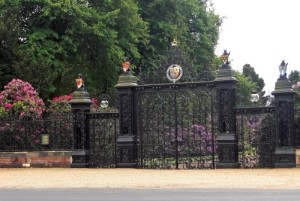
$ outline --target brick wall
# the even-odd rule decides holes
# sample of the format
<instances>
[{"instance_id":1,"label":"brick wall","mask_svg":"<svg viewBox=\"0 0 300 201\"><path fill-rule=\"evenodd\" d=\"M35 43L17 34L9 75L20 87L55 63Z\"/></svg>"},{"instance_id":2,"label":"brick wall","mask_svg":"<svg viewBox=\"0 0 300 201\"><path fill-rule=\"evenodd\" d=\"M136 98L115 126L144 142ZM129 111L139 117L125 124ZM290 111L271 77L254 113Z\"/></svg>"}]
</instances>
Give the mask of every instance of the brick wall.
<instances>
[{"instance_id":1,"label":"brick wall","mask_svg":"<svg viewBox=\"0 0 300 201\"><path fill-rule=\"evenodd\" d=\"M70 167L70 165L72 161L71 156L71 152L69 151L39 151L35 152L0 152L0 168L13 167Z\"/></svg>"},{"instance_id":2,"label":"brick wall","mask_svg":"<svg viewBox=\"0 0 300 201\"><path fill-rule=\"evenodd\" d=\"M296 167L300 168L300 147L297 147L296 150Z\"/></svg>"}]
</instances>

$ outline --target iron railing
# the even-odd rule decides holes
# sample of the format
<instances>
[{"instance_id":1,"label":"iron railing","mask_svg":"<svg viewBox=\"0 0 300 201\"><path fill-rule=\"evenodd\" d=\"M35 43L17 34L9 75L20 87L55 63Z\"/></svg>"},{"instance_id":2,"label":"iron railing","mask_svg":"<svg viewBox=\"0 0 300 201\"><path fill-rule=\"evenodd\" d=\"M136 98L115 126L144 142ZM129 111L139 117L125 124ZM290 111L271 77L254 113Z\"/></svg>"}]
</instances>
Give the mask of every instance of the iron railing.
<instances>
[{"instance_id":1,"label":"iron railing","mask_svg":"<svg viewBox=\"0 0 300 201\"><path fill-rule=\"evenodd\" d=\"M294 140L295 146L300 147L300 108L296 108L295 106L294 113Z\"/></svg>"},{"instance_id":2,"label":"iron railing","mask_svg":"<svg viewBox=\"0 0 300 201\"><path fill-rule=\"evenodd\" d=\"M71 150L73 141L72 137L73 133L73 114L65 114L63 115L49 115L41 119L19 119L10 117L2 118L0 120L0 151L23 151L46 150Z\"/></svg>"},{"instance_id":3,"label":"iron railing","mask_svg":"<svg viewBox=\"0 0 300 201\"><path fill-rule=\"evenodd\" d=\"M239 163L240 167L245 168L257 168L274 167L274 160L276 132L276 126L275 107L246 107L242 108L235 108L236 120L236 132L238 139L238 143Z\"/></svg>"}]
</instances>

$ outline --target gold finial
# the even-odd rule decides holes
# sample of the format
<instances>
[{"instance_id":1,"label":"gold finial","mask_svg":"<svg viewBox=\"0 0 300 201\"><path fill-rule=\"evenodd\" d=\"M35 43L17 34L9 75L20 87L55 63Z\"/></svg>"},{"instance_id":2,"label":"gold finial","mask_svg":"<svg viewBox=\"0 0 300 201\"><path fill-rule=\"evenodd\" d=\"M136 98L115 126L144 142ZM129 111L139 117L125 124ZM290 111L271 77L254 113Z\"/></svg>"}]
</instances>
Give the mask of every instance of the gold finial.
<instances>
[{"instance_id":1,"label":"gold finial","mask_svg":"<svg viewBox=\"0 0 300 201\"><path fill-rule=\"evenodd\" d=\"M221 55L221 60L224 64L228 63L230 52L228 54L227 50L224 50L223 55Z\"/></svg>"}]
</instances>

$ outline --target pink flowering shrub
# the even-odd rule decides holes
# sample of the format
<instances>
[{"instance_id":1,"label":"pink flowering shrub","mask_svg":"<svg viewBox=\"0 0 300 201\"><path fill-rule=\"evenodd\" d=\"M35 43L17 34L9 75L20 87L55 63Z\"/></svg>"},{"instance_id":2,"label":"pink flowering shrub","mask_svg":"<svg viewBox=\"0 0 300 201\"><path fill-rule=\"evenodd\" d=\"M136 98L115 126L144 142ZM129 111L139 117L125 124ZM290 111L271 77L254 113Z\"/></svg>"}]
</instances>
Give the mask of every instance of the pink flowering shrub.
<instances>
[{"instance_id":1,"label":"pink flowering shrub","mask_svg":"<svg viewBox=\"0 0 300 201\"><path fill-rule=\"evenodd\" d=\"M45 108L43 100L39 97L37 92L30 84L19 79L14 79L6 85L3 90L0 94L0 117L7 116L12 116L21 118L41 118Z\"/></svg>"},{"instance_id":2,"label":"pink flowering shrub","mask_svg":"<svg viewBox=\"0 0 300 201\"><path fill-rule=\"evenodd\" d=\"M92 98L91 101L92 101L91 108L91 112L97 112L99 108L99 102L97 98Z\"/></svg>"},{"instance_id":3,"label":"pink flowering shrub","mask_svg":"<svg viewBox=\"0 0 300 201\"><path fill-rule=\"evenodd\" d=\"M65 95L54 97L51 101L50 99L50 104L48 109L47 111L53 114L59 114L70 113L71 111L71 106L69 103L69 102L72 98L72 94L70 93L69 95ZM91 101L92 101L91 108L91 112L95 112L97 111L99 107L99 103L97 99L98 98L92 98Z\"/></svg>"},{"instance_id":4,"label":"pink flowering shrub","mask_svg":"<svg viewBox=\"0 0 300 201\"><path fill-rule=\"evenodd\" d=\"M38 146L40 139L40 135L43 131L43 127L41 123L42 116L45 108L43 100L39 97L37 92L30 84L19 79L14 79L6 85L3 90L0 94L0 135L1 147L5 149L20 149L33 148Z\"/></svg>"},{"instance_id":5,"label":"pink flowering shrub","mask_svg":"<svg viewBox=\"0 0 300 201\"><path fill-rule=\"evenodd\" d=\"M71 111L71 104L70 106L69 102L72 98L72 94L68 94L70 95L65 95L54 97L50 102L50 103L49 107L47 111L51 113L56 114L70 113Z\"/></svg>"}]
</instances>

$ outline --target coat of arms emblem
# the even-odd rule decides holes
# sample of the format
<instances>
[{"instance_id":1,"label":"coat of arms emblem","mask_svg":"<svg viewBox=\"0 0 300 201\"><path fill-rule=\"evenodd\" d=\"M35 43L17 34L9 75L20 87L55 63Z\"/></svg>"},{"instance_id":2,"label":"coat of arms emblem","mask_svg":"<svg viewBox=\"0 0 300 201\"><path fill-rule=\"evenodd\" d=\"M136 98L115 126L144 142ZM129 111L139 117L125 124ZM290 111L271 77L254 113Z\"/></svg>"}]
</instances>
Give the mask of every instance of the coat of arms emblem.
<instances>
[{"instance_id":1,"label":"coat of arms emblem","mask_svg":"<svg viewBox=\"0 0 300 201\"><path fill-rule=\"evenodd\" d=\"M169 66L166 73L168 79L174 83L177 81L182 77L183 71L181 67L182 66L180 66L176 64L173 64Z\"/></svg>"}]
</instances>

